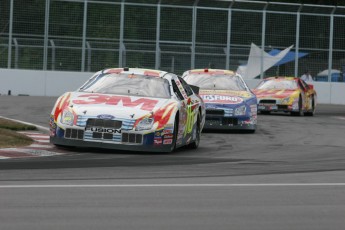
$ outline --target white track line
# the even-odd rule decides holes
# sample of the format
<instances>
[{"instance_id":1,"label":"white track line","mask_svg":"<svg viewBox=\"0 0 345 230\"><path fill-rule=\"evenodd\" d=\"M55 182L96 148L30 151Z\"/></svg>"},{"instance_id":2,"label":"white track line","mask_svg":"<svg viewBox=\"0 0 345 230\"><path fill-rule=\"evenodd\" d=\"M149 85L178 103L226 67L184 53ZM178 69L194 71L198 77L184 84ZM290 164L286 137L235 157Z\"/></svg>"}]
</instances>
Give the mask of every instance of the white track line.
<instances>
[{"instance_id":1,"label":"white track line","mask_svg":"<svg viewBox=\"0 0 345 230\"><path fill-rule=\"evenodd\" d=\"M3 188L129 188L134 187L138 188L143 187L201 187L307 187L311 186L315 187L336 186L345 186L345 183L265 183L261 184L256 183L252 184L83 184L79 185L79 184L74 185L72 184L67 184L35 185L0 185L0 189Z\"/></svg>"}]
</instances>

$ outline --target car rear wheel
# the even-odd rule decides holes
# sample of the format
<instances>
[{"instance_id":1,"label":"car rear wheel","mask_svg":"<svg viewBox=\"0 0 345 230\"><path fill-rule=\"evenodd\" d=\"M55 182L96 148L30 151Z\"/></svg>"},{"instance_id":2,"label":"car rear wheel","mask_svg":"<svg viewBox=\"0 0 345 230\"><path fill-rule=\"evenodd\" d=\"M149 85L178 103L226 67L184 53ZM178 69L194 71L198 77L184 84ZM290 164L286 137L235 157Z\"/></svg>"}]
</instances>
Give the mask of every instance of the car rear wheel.
<instances>
[{"instance_id":1,"label":"car rear wheel","mask_svg":"<svg viewBox=\"0 0 345 230\"><path fill-rule=\"evenodd\" d=\"M191 143L187 146L190 147L192 149L197 149L199 145L200 141L201 132L200 125L200 114L199 114L197 119L196 130L195 129L196 135L196 140L195 138L194 142Z\"/></svg>"},{"instance_id":2,"label":"car rear wheel","mask_svg":"<svg viewBox=\"0 0 345 230\"><path fill-rule=\"evenodd\" d=\"M303 105L302 101L302 97L300 95L298 105L299 110L296 112L291 112L291 115L296 116L302 116L303 114L303 110L302 105L303 107L302 103Z\"/></svg>"},{"instance_id":3,"label":"car rear wheel","mask_svg":"<svg viewBox=\"0 0 345 230\"><path fill-rule=\"evenodd\" d=\"M315 104L314 97L312 97L311 108L312 106L311 111L305 112L304 115L307 116L313 116L315 111Z\"/></svg>"},{"instance_id":4,"label":"car rear wheel","mask_svg":"<svg viewBox=\"0 0 345 230\"><path fill-rule=\"evenodd\" d=\"M179 119L178 116L176 116L174 124L173 137L172 143L170 148L170 152L173 152L176 148L177 135L178 131L178 123Z\"/></svg>"}]
</instances>

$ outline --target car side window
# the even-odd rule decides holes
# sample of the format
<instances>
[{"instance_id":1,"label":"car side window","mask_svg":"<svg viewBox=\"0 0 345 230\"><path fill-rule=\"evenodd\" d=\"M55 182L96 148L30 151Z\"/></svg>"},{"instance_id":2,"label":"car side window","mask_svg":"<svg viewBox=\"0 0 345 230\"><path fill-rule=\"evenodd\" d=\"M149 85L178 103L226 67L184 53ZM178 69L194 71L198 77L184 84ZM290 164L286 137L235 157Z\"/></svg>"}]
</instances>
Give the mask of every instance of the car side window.
<instances>
[{"instance_id":1,"label":"car side window","mask_svg":"<svg viewBox=\"0 0 345 230\"><path fill-rule=\"evenodd\" d=\"M185 80L180 77L178 77L178 78L182 84L183 87L188 97L192 95L193 93L193 91L189 85L185 82Z\"/></svg>"},{"instance_id":2,"label":"car side window","mask_svg":"<svg viewBox=\"0 0 345 230\"><path fill-rule=\"evenodd\" d=\"M172 84L173 90L175 94L178 98L180 100L184 100L184 98L177 85L175 81L173 80L172 79Z\"/></svg>"}]
</instances>

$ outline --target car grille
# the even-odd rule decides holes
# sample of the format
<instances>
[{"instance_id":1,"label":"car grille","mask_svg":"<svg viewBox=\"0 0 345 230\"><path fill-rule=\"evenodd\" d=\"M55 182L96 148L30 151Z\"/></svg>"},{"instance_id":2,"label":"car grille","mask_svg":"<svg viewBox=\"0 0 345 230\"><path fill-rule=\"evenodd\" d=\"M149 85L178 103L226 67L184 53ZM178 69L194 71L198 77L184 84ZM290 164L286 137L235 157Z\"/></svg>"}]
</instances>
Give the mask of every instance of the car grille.
<instances>
[{"instance_id":1,"label":"car grille","mask_svg":"<svg viewBox=\"0 0 345 230\"><path fill-rule=\"evenodd\" d=\"M288 105L277 105L277 106L279 110L283 110L288 109Z\"/></svg>"},{"instance_id":2,"label":"car grille","mask_svg":"<svg viewBox=\"0 0 345 230\"><path fill-rule=\"evenodd\" d=\"M263 104L276 104L276 100L262 99L264 100L260 100L260 103Z\"/></svg>"},{"instance_id":3,"label":"car grille","mask_svg":"<svg viewBox=\"0 0 345 230\"><path fill-rule=\"evenodd\" d=\"M214 117L206 117L206 122L211 125L232 125L230 126L238 125L238 120L237 118L229 117L224 117L220 118Z\"/></svg>"},{"instance_id":4,"label":"car grille","mask_svg":"<svg viewBox=\"0 0 345 230\"><path fill-rule=\"evenodd\" d=\"M96 120L103 120L101 119L96 118L98 117L92 116L80 115L77 117L77 121L76 125L81 127L85 127L86 126L88 121L92 122ZM122 122L121 130L132 130L135 122L136 122L136 119L129 119L117 118L116 121L119 122L119 121ZM110 121L114 121L112 120L107 120ZM115 128L117 127L112 127Z\"/></svg>"},{"instance_id":5,"label":"car grille","mask_svg":"<svg viewBox=\"0 0 345 230\"><path fill-rule=\"evenodd\" d=\"M120 129L122 125L122 121L114 120L101 119L89 118L86 123L86 128L93 127L105 128L109 128Z\"/></svg>"},{"instance_id":6,"label":"car grille","mask_svg":"<svg viewBox=\"0 0 345 230\"><path fill-rule=\"evenodd\" d=\"M141 144L142 142L143 136L142 134L126 133L122 133L122 142L127 143L132 143Z\"/></svg>"},{"instance_id":7,"label":"car grille","mask_svg":"<svg viewBox=\"0 0 345 230\"><path fill-rule=\"evenodd\" d=\"M122 121L116 120L102 119L94 118L90 118L86 120L85 133L85 140L105 140L109 141L120 142L121 140L121 133Z\"/></svg>"},{"instance_id":8,"label":"car grille","mask_svg":"<svg viewBox=\"0 0 345 230\"><path fill-rule=\"evenodd\" d=\"M224 115L224 110L216 109L207 109L206 111L206 115Z\"/></svg>"},{"instance_id":9,"label":"car grille","mask_svg":"<svg viewBox=\"0 0 345 230\"><path fill-rule=\"evenodd\" d=\"M73 129L67 128L65 132L65 133L64 137L70 139L83 139L84 134L84 130L77 129Z\"/></svg>"}]
</instances>

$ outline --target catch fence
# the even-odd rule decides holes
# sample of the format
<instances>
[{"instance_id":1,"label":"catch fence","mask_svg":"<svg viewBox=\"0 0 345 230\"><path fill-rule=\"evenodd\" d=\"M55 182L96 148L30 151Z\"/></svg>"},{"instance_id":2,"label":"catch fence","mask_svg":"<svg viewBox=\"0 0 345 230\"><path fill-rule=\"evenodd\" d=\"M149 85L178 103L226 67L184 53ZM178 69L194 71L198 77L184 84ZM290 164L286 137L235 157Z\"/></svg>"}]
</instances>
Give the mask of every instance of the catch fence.
<instances>
[{"instance_id":1,"label":"catch fence","mask_svg":"<svg viewBox=\"0 0 345 230\"><path fill-rule=\"evenodd\" d=\"M200 0L191 1L179 0L120 0L116 1L96 0L43 0L39 1L3 0L0 4L0 68L91 72L110 67L136 67L160 69L180 74L186 70L196 68L215 68L236 70L238 66L246 64L252 42L270 53L292 46L292 57L260 74L261 77L274 75L299 76L308 68L314 77L323 70L331 70L339 74L331 78L317 78L321 81L345 81L341 72L345 72L345 7L336 6L307 5L288 3L274 3L238 0L234 1L222 1Z\"/></svg>"}]
</instances>

